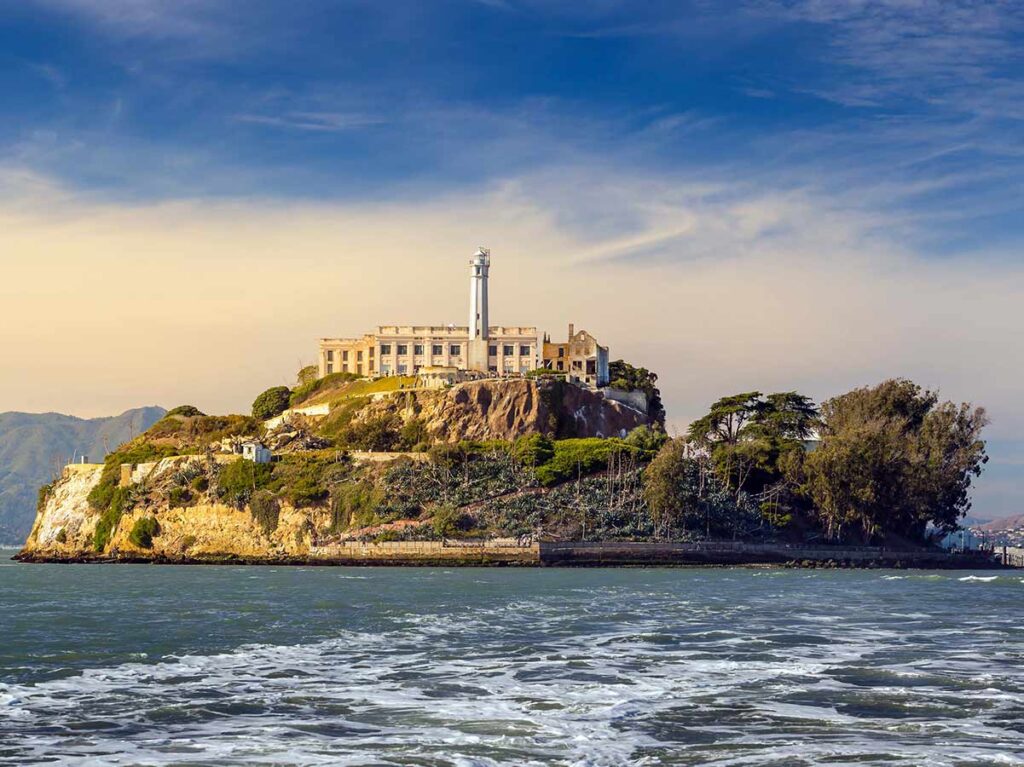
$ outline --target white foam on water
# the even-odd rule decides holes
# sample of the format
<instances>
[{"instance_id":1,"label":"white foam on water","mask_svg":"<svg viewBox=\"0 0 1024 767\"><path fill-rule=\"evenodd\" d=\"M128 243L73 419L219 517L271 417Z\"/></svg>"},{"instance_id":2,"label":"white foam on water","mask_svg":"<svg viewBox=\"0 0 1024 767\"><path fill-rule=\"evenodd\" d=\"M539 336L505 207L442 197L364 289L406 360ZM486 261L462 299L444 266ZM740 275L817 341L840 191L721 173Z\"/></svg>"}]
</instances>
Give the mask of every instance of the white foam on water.
<instances>
[{"instance_id":1,"label":"white foam on water","mask_svg":"<svg viewBox=\"0 0 1024 767\"><path fill-rule=\"evenodd\" d=\"M987 623L926 624L913 629L922 644L912 647L903 618L925 614L890 611L891 625L841 609L815 615L804 602L784 620L759 620L756 605L730 606L708 599L650 601L628 622L600 619L610 596L590 590L567 607L565 597L486 603L456 614L410 613L376 630L347 630L321 642L302 644L253 643L224 653L170 657L158 662L130 662L35 684L0 684L1 764L28 764L49 757L81 765L457 765L462 766L547 765L599 767L677 763L751 766L766 764L1024 764L1013 723L1024 706L1024 671L999 636L981 633ZM953 645L967 630L970 643Z\"/></svg>"}]
</instances>

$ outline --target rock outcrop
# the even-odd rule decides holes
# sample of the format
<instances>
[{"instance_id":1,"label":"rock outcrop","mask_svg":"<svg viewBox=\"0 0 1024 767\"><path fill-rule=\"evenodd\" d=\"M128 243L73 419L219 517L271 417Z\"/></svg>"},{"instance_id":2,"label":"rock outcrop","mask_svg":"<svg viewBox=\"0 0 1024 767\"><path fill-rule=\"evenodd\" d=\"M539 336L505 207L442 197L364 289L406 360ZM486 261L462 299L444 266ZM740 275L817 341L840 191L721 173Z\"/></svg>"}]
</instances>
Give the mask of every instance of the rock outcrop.
<instances>
[{"instance_id":1,"label":"rock outcrop","mask_svg":"<svg viewBox=\"0 0 1024 767\"><path fill-rule=\"evenodd\" d=\"M396 414L406 421L415 417L421 419L432 439L443 442L457 442L461 440L512 440L527 434L544 434L556 437L622 437L635 427L648 423L647 415L622 403L608 399L600 392L557 381L520 379L516 380L486 380L463 383L446 390L411 390L376 399L363 408L357 419L364 420Z\"/></svg>"}]
</instances>

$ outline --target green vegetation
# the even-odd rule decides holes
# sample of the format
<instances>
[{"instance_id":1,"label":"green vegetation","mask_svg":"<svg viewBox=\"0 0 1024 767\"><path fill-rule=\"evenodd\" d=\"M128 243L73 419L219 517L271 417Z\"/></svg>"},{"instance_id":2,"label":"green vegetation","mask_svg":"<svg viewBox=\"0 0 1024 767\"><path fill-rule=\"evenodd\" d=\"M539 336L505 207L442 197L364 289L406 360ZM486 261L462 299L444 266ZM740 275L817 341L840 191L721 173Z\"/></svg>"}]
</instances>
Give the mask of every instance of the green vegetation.
<instances>
[{"instance_id":1,"label":"green vegetation","mask_svg":"<svg viewBox=\"0 0 1024 767\"><path fill-rule=\"evenodd\" d=\"M322 378L314 379L299 384L290 394L290 407L297 407L316 394L324 390L328 390L353 381L360 380L359 376L351 373L341 372L327 375Z\"/></svg>"},{"instance_id":2,"label":"green vegetation","mask_svg":"<svg viewBox=\"0 0 1024 767\"><path fill-rule=\"evenodd\" d=\"M581 477L606 468L611 457L622 452L632 453L637 449L620 439L588 438L557 440L553 444L553 455L546 463L536 466L535 470L538 481L543 485L549 486L576 477Z\"/></svg>"},{"instance_id":3,"label":"green vegetation","mask_svg":"<svg viewBox=\"0 0 1024 767\"><path fill-rule=\"evenodd\" d=\"M243 508L256 491L266 488L271 483L273 464L259 464L243 459L238 460L221 466L216 478L216 493L218 497L227 503L238 508Z\"/></svg>"},{"instance_id":4,"label":"green vegetation","mask_svg":"<svg viewBox=\"0 0 1024 767\"><path fill-rule=\"evenodd\" d=\"M891 380L871 388L858 389L828 401L822 407L822 441L819 448L806 456L797 472L810 499L830 537L841 537L853 527L866 541L896 537L922 541L929 523L945 533L957 528L959 518L970 509L969 489L988 459L980 433L988 421L984 410L965 403L939 402L938 395L906 380Z\"/></svg>"},{"instance_id":5,"label":"green vegetation","mask_svg":"<svg viewBox=\"0 0 1024 767\"><path fill-rule=\"evenodd\" d=\"M364 527L377 524L381 521L376 512L382 506L383 492L372 483L365 481L342 483L331 492L331 515L330 532L336 533L343 532L351 527Z\"/></svg>"},{"instance_id":6,"label":"green vegetation","mask_svg":"<svg viewBox=\"0 0 1024 767\"><path fill-rule=\"evenodd\" d=\"M688 433L689 440L698 448L709 452L718 477L728 489L758 495L782 480L785 468L791 460L791 453L803 453L803 441L809 438L819 423L818 411L810 399L795 392L788 392L763 395L759 392L749 392L721 398L712 405L709 413L691 424Z\"/></svg>"},{"instance_id":7,"label":"green vegetation","mask_svg":"<svg viewBox=\"0 0 1024 767\"><path fill-rule=\"evenodd\" d=\"M67 539L67 533L65 529L61 528L55 537L56 542L61 544L66 543Z\"/></svg>"},{"instance_id":8,"label":"green vegetation","mask_svg":"<svg viewBox=\"0 0 1024 767\"><path fill-rule=\"evenodd\" d=\"M165 413L164 417L176 417L174 416L189 417L204 416L205 414L193 405L180 405Z\"/></svg>"},{"instance_id":9,"label":"green vegetation","mask_svg":"<svg viewBox=\"0 0 1024 767\"><path fill-rule=\"evenodd\" d=\"M301 368L298 372L296 378L296 386L299 387L305 386L314 382L318 377L318 365L309 365Z\"/></svg>"},{"instance_id":10,"label":"green vegetation","mask_svg":"<svg viewBox=\"0 0 1024 767\"><path fill-rule=\"evenodd\" d=\"M155 424L144 434L145 442L171 448L179 455L200 453L212 443L225 438L257 435L261 427L261 420L248 416L237 415L217 416L200 416L189 417L166 417Z\"/></svg>"},{"instance_id":11,"label":"green vegetation","mask_svg":"<svg viewBox=\"0 0 1024 767\"><path fill-rule=\"evenodd\" d=\"M660 395L660 391L656 386L658 375L644 368L638 368L620 359L610 362L609 367L610 387L624 391L641 391L646 395L648 402L648 416L652 423L664 426L665 412Z\"/></svg>"},{"instance_id":12,"label":"green vegetation","mask_svg":"<svg viewBox=\"0 0 1024 767\"><path fill-rule=\"evenodd\" d=\"M96 551L102 552L113 535L124 512L130 507L131 497L130 488L115 487L111 495L107 506L101 513L93 537L93 546Z\"/></svg>"},{"instance_id":13,"label":"green vegetation","mask_svg":"<svg viewBox=\"0 0 1024 767\"><path fill-rule=\"evenodd\" d=\"M319 434L337 444L345 444L345 435L352 422L361 409L367 405L370 401L368 397L353 397L332 408L328 416L324 418L319 427Z\"/></svg>"},{"instance_id":14,"label":"green vegetation","mask_svg":"<svg viewBox=\"0 0 1024 767\"><path fill-rule=\"evenodd\" d=\"M271 492L264 490L260 490L254 493L250 501L250 509L253 518L258 524L265 534L269 534L276 530L279 524L280 504L276 496Z\"/></svg>"},{"instance_id":15,"label":"green vegetation","mask_svg":"<svg viewBox=\"0 0 1024 767\"><path fill-rule=\"evenodd\" d=\"M252 416L258 419L265 420L276 417L288 409L290 401L291 391L287 386L277 386L268 389L260 394L252 404Z\"/></svg>"},{"instance_id":16,"label":"green vegetation","mask_svg":"<svg viewBox=\"0 0 1024 767\"><path fill-rule=\"evenodd\" d=\"M191 502L193 498L189 488L185 487L175 486L169 490L167 496L168 504L170 508L183 508L188 506Z\"/></svg>"},{"instance_id":17,"label":"green vegetation","mask_svg":"<svg viewBox=\"0 0 1024 767\"><path fill-rule=\"evenodd\" d=\"M160 531L160 526L156 519L152 517L142 517L135 522L128 536L130 543L140 548L147 549L152 548L153 538L159 535Z\"/></svg>"}]
</instances>

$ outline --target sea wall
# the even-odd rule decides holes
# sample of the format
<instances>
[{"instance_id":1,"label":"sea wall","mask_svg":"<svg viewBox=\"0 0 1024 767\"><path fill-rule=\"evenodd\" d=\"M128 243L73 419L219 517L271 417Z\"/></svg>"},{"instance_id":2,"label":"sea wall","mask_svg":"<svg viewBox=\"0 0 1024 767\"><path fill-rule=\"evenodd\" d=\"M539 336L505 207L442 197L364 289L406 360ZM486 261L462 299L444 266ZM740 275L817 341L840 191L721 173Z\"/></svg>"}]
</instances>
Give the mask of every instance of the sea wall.
<instances>
[{"instance_id":1,"label":"sea wall","mask_svg":"<svg viewBox=\"0 0 1024 767\"><path fill-rule=\"evenodd\" d=\"M915 567L928 568L996 566L997 562L989 555L981 552L954 553L928 550L895 550L878 547L810 546L779 544L758 544L738 542L589 542L572 541L568 542L544 542L539 545L540 564L551 566L691 565L709 564L724 565L783 564L807 565L829 563L840 566Z\"/></svg>"}]
</instances>

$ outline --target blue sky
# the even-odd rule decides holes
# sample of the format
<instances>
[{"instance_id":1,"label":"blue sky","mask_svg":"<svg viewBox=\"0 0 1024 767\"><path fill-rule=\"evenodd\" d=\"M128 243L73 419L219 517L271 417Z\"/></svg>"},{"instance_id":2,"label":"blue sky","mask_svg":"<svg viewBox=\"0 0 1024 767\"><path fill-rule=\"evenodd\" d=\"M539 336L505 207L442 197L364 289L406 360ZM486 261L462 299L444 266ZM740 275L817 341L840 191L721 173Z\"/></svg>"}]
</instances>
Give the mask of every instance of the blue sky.
<instances>
[{"instance_id":1,"label":"blue sky","mask_svg":"<svg viewBox=\"0 0 1024 767\"><path fill-rule=\"evenodd\" d=\"M140 404L193 401L211 410L244 409L256 391L287 379L318 335L355 334L384 321L448 321L461 315L460 259L481 242L495 248L495 297L526 314L497 319L558 328L573 318L613 344L615 353L660 370L669 411L683 424L727 391L801 389L818 399L897 374L990 408L993 459L978 501L991 514L1023 509L1024 361L1019 354L1024 268L1024 3L941 0L753 0L735 3L505 0L239 2L235 0L27 0L3 3L0 28L0 253L10 278L0 288L0 302L37 314L31 327L0 322L0 343L27 374L0 378L0 409L64 410L92 416ZM91 342L71 345L51 361L37 359L40 344L63 343L70 320L86 330ZM283 290L270 265L282 257L307 292L300 297ZM77 370L76 387L50 388L59 363ZM165 313L144 323L124 321L142 305ZM246 326L225 320L223 296L235 289L229 306ZM121 282L148 286L144 303ZM188 313L181 310L183 284L194 298ZM334 300L334 284L359 300ZM142 358L149 377L133 378Z\"/></svg>"},{"instance_id":2,"label":"blue sky","mask_svg":"<svg viewBox=\"0 0 1024 767\"><path fill-rule=\"evenodd\" d=\"M939 257L950 251L983 250L995 256L1017 246L1022 235L1024 7L1018 3L798 0L739 3L474 1L410 2L241 2L175 0L32 0L6 6L0 41L0 140L8 159L99 195L131 200L184 196L389 197L481 184L514 171L595 159L633 169L678 170L842 196L843 204L902 215L888 223Z\"/></svg>"}]
</instances>

